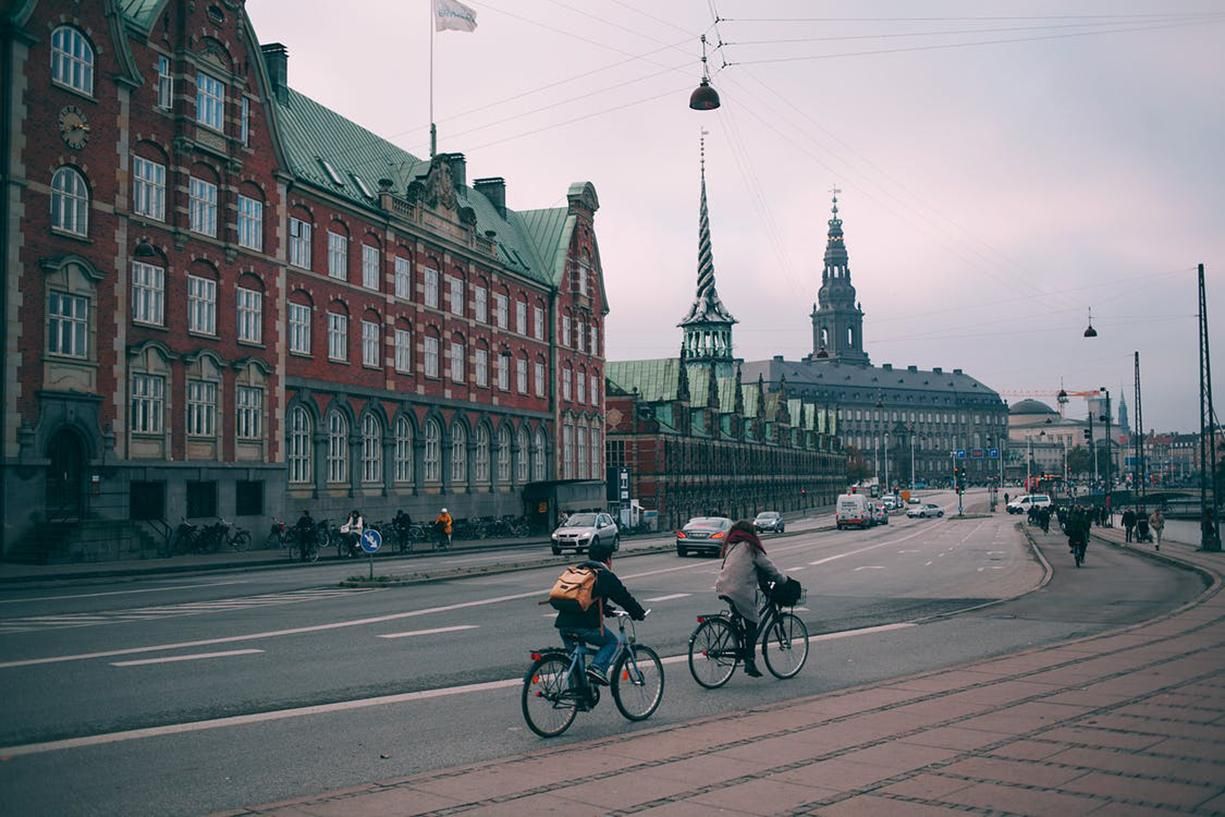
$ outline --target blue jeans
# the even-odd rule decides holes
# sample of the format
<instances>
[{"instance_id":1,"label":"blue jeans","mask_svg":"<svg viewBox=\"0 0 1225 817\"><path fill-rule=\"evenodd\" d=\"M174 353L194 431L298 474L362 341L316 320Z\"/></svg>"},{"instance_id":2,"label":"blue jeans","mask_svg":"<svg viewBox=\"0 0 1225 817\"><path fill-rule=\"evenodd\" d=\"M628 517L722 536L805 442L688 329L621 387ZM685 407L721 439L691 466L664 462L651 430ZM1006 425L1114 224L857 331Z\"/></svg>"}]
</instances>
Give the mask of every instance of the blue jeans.
<instances>
[{"instance_id":1,"label":"blue jeans","mask_svg":"<svg viewBox=\"0 0 1225 817\"><path fill-rule=\"evenodd\" d=\"M563 641L568 649L573 649L576 645L574 636L587 644L599 648L591 660L591 666L600 670L606 674L619 645L619 637L616 631L607 627L602 630L596 629L586 629L570 631L562 634Z\"/></svg>"}]
</instances>

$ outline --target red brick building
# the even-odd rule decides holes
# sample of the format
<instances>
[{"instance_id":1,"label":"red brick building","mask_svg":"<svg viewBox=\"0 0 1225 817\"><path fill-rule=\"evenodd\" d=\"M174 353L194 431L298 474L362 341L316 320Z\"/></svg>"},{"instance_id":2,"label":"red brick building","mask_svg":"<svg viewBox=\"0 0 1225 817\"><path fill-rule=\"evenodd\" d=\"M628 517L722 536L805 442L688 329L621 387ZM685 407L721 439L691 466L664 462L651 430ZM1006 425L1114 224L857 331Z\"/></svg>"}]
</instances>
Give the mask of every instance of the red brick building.
<instances>
[{"instance_id":1,"label":"red brick building","mask_svg":"<svg viewBox=\"0 0 1225 817\"><path fill-rule=\"evenodd\" d=\"M593 218L599 201L590 182L571 185L565 208L512 212L501 177L469 181L461 153L420 160L288 87L288 51L277 43L261 47L240 2L187 3L182 0L107 0L20 4L4 22L2 101L4 310L2 467L3 551L6 558L100 559L153 550L179 519L227 518L261 534L269 520L310 508L317 518L338 518L355 506L373 520L401 509L430 519L445 504L456 517L525 513L558 480L573 480L599 500L603 470L603 319L607 312Z\"/></svg>"}]
</instances>

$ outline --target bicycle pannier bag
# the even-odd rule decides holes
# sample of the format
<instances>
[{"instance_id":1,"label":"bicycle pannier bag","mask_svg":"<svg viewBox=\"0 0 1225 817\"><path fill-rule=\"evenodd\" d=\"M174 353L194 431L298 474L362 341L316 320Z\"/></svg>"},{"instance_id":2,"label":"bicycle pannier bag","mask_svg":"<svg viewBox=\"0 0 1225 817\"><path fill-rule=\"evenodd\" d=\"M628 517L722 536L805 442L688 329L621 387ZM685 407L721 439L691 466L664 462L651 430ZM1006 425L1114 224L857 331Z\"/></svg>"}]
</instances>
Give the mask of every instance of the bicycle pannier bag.
<instances>
[{"instance_id":1,"label":"bicycle pannier bag","mask_svg":"<svg viewBox=\"0 0 1225 817\"><path fill-rule=\"evenodd\" d=\"M585 612L590 608L593 602L593 594L596 578L596 570L577 566L568 566L557 579L549 594L549 603L558 611Z\"/></svg>"},{"instance_id":2,"label":"bicycle pannier bag","mask_svg":"<svg viewBox=\"0 0 1225 817\"><path fill-rule=\"evenodd\" d=\"M802 587L798 581L792 578L788 578L785 583L777 585L772 589L771 596L772 601L780 606L794 606L798 601L801 595Z\"/></svg>"}]
</instances>

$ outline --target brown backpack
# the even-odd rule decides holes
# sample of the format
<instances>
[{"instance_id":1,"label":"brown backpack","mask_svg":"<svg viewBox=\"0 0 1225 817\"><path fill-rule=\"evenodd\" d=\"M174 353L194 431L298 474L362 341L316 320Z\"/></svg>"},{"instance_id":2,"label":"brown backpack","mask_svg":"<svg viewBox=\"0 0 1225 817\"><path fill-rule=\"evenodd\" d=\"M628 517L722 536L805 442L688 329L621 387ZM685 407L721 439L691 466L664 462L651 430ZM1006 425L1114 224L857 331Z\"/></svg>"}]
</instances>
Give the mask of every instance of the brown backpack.
<instances>
[{"instance_id":1,"label":"brown backpack","mask_svg":"<svg viewBox=\"0 0 1225 817\"><path fill-rule=\"evenodd\" d=\"M594 568L573 565L567 567L556 580L549 593L548 601L555 609L565 612L585 612L590 609L594 601L594 590L597 574Z\"/></svg>"}]
</instances>

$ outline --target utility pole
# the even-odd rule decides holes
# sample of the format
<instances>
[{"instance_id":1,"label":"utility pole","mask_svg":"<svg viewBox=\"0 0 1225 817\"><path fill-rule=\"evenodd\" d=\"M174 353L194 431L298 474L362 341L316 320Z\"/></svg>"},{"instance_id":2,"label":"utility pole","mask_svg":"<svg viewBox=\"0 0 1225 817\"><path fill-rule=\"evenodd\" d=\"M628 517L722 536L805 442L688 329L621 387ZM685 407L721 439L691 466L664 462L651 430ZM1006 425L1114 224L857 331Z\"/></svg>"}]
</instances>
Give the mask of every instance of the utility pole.
<instances>
[{"instance_id":1,"label":"utility pole","mask_svg":"<svg viewBox=\"0 0 1225 817\"><path fill-rule=\"evenodd\" d=\"M1145 485L1145 471L1143 454L1144 428L1142 417L1140 365L1139 352L1134 353L1135 431L1135 445L1134 449L1135 465L1135 487L1139 513L1144 507Z\"/></svg>"},{"instance_id":2,"label":"utility pole","mask_svg":"<svg viewBox=\"0 0 1225 817\"><path fill-rule=\"evenodd\" d=\"M1105 412L1103 418L1106 424L1106 448L1105 489L1104 506L1107 512L1107 526L1111 526L1112 504L1112 485L1111 464L1113 456L1111 434L1111 407L1110 392L1106 387L1101 388L1105 395Z\"/></svg>"},{"instance_id":3,"label":"utility pole","mask_svg":"<svg viewBox=\"0 0 1225 817\"><path fill-rule=\"evenodd\" d=\"M1200 438L1201 550L1216 552L1221 550L1218 507L1219 499L1216 460L1216 419L1212 401L1212 394L1204 267L1201 262L1198 267L1200 391ZM1211 500L1209 500L1209 480L1211 480Z\"/></svg>"}]
</instances>

